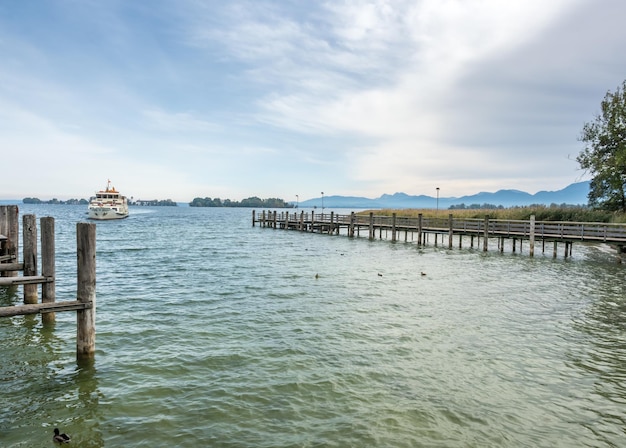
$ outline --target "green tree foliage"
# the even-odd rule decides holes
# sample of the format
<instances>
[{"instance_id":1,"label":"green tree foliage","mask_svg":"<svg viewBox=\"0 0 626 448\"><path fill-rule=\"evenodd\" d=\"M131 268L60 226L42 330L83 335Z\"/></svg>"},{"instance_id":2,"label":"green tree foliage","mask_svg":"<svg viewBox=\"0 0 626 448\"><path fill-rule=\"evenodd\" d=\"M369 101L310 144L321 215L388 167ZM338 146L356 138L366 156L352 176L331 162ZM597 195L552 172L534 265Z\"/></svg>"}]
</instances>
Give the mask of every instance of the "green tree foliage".
<instances>
[{"instance_id":1,"label":"green tree foliage","mask_svg":"<svg viewBox=\"0 0 626 448\"><path fill-rule=\"evenodd\" d=\"M615 92L607 92L601 104L601 113L596 116L594 121L584 124L580 141L585 142L585 147L578 156L576 160L584 170L590 173L593 177L590 183L589 205L596 208L600 208L610 211L621 211L626 212L626 80Z\"/></svg>"},{"instance_id":2,"label":"green tree foliage","mask_svg":"<svg viewBox=\"0 0 626 448\"><path fill-rule=\"evenodd\" d=\"M293 204L286 203L283 199L274 198L262 199L255 196L244 199L239 202L228 199L222 200L218 198L212 199L208 197L204 198L195 198L188 204L192 207L247 207L270 208L292 208Z\"/></svg>"}]
</instances>

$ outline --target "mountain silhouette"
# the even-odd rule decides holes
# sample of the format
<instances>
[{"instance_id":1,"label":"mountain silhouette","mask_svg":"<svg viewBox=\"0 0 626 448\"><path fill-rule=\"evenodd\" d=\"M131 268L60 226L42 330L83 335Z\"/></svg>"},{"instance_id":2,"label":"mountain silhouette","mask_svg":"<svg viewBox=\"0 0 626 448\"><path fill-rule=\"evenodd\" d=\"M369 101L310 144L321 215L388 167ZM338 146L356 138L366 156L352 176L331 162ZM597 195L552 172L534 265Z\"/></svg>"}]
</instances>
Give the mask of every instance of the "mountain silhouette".
<instances>
[{"instance_id":1,"label":"mountain silhouette","mask_svg":"<svg viewBox=\"0 0 626 448\"><path fill-rule=\"evenodd\" d=\"M400 192L392 194L384 194L378 198L372 199L363 197L347 196L323 196L323 208L345 208L368 209L388 208L397 209L413 208L417 209L426 208L436 208L445 209L463 204L467 207L486 204L505 207L539 205L549 206L553 204L562 205L584 205L588 204L589 180L572 184L559 191L542 191L532 194L518 190L499 190L495 192L482 192L472 195L457 197L436 197L424 195L410 195ZM299 202L300 208L322 208L322 198L319 197Z\"/></svg>"}]
</instances>

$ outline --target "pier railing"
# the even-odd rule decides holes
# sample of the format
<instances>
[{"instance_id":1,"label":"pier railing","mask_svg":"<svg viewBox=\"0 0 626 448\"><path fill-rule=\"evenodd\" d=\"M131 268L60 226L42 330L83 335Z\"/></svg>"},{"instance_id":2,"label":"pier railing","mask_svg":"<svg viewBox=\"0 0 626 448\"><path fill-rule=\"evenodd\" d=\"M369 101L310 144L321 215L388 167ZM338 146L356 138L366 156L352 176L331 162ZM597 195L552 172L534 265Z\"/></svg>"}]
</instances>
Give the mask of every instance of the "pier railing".
<instances>
[{"instance_id":1,"label":"pier railing","mask_svg":"<svg viewBox=\"0 0 626 448\"><path fill-rule=\"evenodd\" d=\"M371 240L378 234L381 239L384 231L386 239L391 234L391 240L395 241L400 233L404 233L406 242L408 234L417 234L417 244L425 243L427 234L448 235L448 244L451 249L453 235L469 236L473 246L473 237L483 238L483 249L487 251L487 243L490 238L521 240L530 240L532 256L535 240L554 242L556 251L556 243L561 242L566 244L566 254L571 251L571 243L576 242L607 243L616 246L620 254L626 246L626 224L554 221L536 221L534 216L527 220L460 218L451 215L438 217L424 217L421 213L416 217L398 217L395 213L391 216L378 216L371 212L367 215L352 213L348 215L331 213L275 211L263 211L258 215L253 210L252 225L258 224L262 227L266 227L335 234L344 233L351 237L360 235L361 230L366 229Z\"/></svg>"}]
</instances>

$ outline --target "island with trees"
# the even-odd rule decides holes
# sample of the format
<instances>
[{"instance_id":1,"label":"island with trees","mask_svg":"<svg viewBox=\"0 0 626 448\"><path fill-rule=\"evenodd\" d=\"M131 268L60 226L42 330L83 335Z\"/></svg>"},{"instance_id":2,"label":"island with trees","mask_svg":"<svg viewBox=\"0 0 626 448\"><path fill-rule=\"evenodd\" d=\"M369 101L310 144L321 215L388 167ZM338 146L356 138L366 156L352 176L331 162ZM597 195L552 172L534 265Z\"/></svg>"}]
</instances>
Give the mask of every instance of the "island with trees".
<instances>
[{"instance_id":1,"label":"island with trees","mask_svg":"<svg viewBox=\"0 0 626 448\"><path fill-rule=\"evenodd\" d=\"M275 198L262 199L257 197L251 197L238 201L233 201L229 199L212 198L208 197L203 198L195 197L188 205L192 207L248 207L271 208L294 208L293 204L285 202L283 199Z\"/></svg>"}]
</instances>

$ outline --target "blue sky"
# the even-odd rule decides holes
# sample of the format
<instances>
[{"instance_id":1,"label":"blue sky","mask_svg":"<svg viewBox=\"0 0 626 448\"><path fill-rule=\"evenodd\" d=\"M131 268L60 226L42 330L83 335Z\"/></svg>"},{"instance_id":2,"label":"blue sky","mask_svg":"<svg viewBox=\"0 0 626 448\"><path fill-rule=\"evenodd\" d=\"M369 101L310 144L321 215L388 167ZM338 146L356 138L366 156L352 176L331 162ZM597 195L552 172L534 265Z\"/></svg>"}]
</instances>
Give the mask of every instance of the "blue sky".
<instances>
[{"instance_id":1,"label":"blue sky","mask_svg":"<svg viewBox=\"0 0 626 448\"><path fill-rule=\"evenodd\" d=\"M251 196L276 197L291 201L334 195L376 197L397 192L434 195L437 186L443 198L511 188L525 191L556 190L587 178L574 159L583 147L578 140L583 124L593 119L606 92L615 90L626 77L626 26L626 2L619 0L399 0L343 1L63 0L0 1L0 198L87 198L110 180L121 192L137 199L171 199L185 203L198 196L238 200Z\"/></svg>"}]
</instances>

